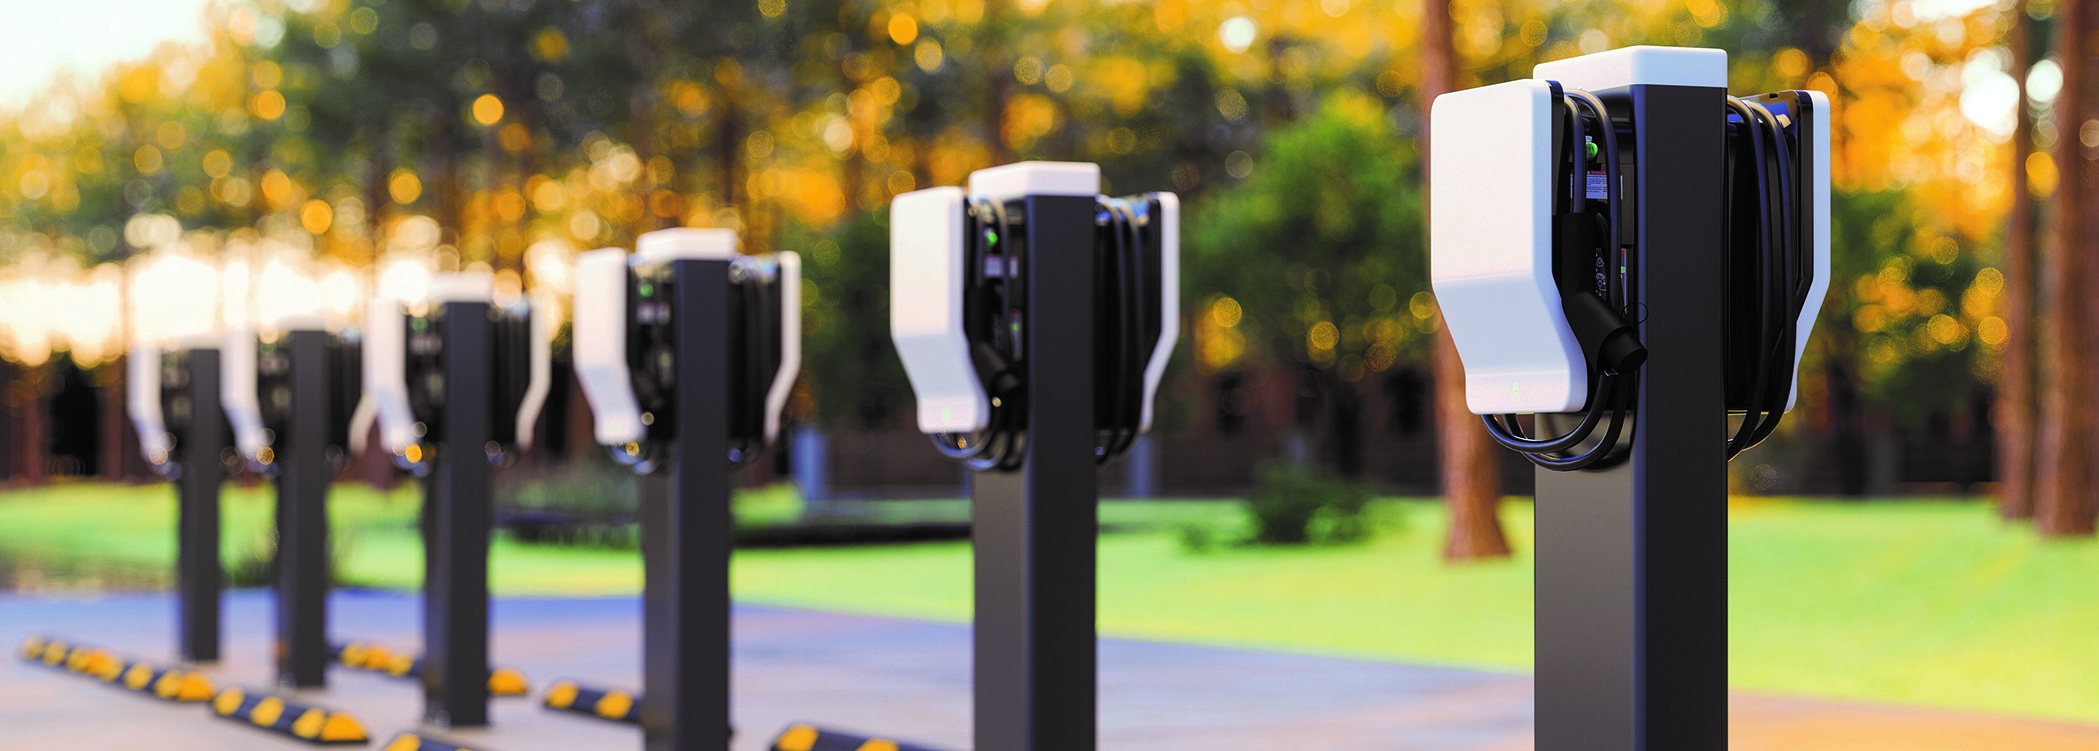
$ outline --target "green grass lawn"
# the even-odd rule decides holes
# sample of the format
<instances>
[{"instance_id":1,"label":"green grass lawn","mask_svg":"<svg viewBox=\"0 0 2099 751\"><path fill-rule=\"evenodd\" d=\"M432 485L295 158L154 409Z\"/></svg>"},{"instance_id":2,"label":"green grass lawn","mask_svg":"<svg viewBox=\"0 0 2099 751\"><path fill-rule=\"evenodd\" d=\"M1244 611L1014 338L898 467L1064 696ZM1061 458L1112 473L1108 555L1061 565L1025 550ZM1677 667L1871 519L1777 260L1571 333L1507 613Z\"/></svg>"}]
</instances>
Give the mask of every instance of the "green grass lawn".
<instances>
[{"instance_id":1,"label":"green grass lawn","mask_svg":"<svg viewBox=\"0 0 2099 751\"><path fill-rule=\"evenodd\" d=\"M1869 503L1797 500L1736 501L1731 531L1732 683L1742 689L2004 712L2099 723L2099 542L2038 542L2028 530L2001 524L1984 503L1968 501ZM1235 505L1221 502L1109 502L1102 516L1118 530L1103 536L1100 555L1100 625L1106 635L1524 671L1531 663L1530 505L1509 503L1504 517L1520 555L1508 562L1450 566L1438 560L1443 518L1435 503L1388 501L1374 506L1377 534L1368 542L1343 547L1286 549L1221 546L1198 552L1181 543L1182 527L1199 524L1231 535L1241 522ZM838 548L746 550L737 554L732 586L742 601L961 622L969 617L970 564L966 542ZM172 561L172 490L165 486L121 487L74 485L0 495L0 558L93 572L95 565L165 571ZM330 511L343 545L342 578L366 586L413 588L419 584L420 549L412 525L418 498L411 489L386 496L358 486L338 489ZM499 537L492 558L493 586L500 595L637 593L641 566L633 551L525 546ZM225 499L227 560L252 560L265 544L271 495L266 489L229 489ZM739 514L754 522L791 517L797 501L786 491L760 491L739 499ZM917 508L953 516L964 507L948 501Z\"/></svg>"}]
</instances>

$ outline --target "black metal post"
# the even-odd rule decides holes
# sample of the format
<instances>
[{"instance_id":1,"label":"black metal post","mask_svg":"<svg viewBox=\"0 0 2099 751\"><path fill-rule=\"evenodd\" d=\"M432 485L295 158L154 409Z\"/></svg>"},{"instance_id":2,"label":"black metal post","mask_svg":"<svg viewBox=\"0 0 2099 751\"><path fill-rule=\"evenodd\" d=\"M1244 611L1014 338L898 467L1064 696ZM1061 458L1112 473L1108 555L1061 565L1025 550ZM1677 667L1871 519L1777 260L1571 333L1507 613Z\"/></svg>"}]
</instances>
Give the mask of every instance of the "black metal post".
<instances>
[{"instance_id":1,"label":"black metal post","mask_svg":"<svg viewBox=\"0 0 2099 751\"><path fill-rule=\"evenodd\" d=\"M276 440L278 533L276 598L278 638L277 659L279 682L292 688L323 687L330 649L326 631L330 567L327 497L333 474L326 455L331 421L330 400L337 376L330 371L328 353L330 334L316 330L295 330L286 334L285 347L289 355L290 414L287 431Z\"/></svg>"},{"instance_id":2,"label":"black metal post","mask_svg":"<svg viewBox=\"0 0 2099 751\"><path fill-rule=\"evenodd\" d=\"M425 500L432 533L425 541L431 548L425 586L425 653L422 673L426 720L454 727L484 726L488 723L489 625L488 560L491 530L491 469L487 451L492 432L492 329L489 304L481 302L445 302L443 321L443 372L445 400L431 488L436 493Z\"/></svg>"},{"instance_id":3,"label":"black metal post","mask_svg":"<svg viewBox=\"0 0 2099 751\"><path fill-rule=\"evenodd\" d=\"M975 586L974 654L975 746L976 751L1086 751L1097 747L1096 553L1098 529L1094 370L1094 198L1034 195L1026 198L1024 353L1028 432L1024 468L1018 473L986 473L975 476L972 491Z\"/></svg>"},{"instance_id":4,"label":"black metal post","mask_svg":"<svg viewBox=\"0 0 2099 751\"><path fill-rule=\"evenodd\" d=\"M727 750L730 731L730 683L731 619L729 573L733 528L728 459L730 345L728 260L680 260L672 266L676 398L672 407L675 438L669 447L668 476L651 476L644 481L644 688L641 707L645 746L650 751Z\"/></svg>"},{"instance_id":5,"label":"black metal post","mask_svg":"<svg viewBox=\"0 0 2099 751\"><path fill-rule=\"evenodd\" d=\"M1629 460L1605 471L1537 473L1536 643L1537 747L1542 751L1718 751L1727 747L1727 532L1723 350L1724 346L1722 230L1723 90L1703 87L1635 86L1601 93L1615 113L1629 113L1636 140L1631 171L1632 221L1641 335L1650 355L1638 378L1637 421Z\"/></svg>"},{"instance_id":6,"label":"black metal post","mask_svg":"<svg viewBox=\"0 0 2099 751\"><path fill-rule=\"evenodd\" d=\"M671 557L671 509L675 502L670 471L659 470L640 477L639 538L644 570L642 641L643 690L638 704L646 749L673 748L679 713L672 707L678 673L675 664L681 631L675 616L679 612L672 599L673 581L681 575Z\"/></svg>"},{"instance_id":7,"label":"black metal post","mask_svg":"<svg viewBox=\"0 0 2099 751\"><path fill-rule=\"evenodd\" d=\"M191 348L181 355L187 376L188 426L179 443L181 474L176 481L178 496L178 639L181 656L185 661L201 663L217 662L220 656L223 578L220 554L221 526L220 491L224 476L222 453L228 445L228 430L221 401L221 357L216 348Z\"/></svg>"}]
</instances>

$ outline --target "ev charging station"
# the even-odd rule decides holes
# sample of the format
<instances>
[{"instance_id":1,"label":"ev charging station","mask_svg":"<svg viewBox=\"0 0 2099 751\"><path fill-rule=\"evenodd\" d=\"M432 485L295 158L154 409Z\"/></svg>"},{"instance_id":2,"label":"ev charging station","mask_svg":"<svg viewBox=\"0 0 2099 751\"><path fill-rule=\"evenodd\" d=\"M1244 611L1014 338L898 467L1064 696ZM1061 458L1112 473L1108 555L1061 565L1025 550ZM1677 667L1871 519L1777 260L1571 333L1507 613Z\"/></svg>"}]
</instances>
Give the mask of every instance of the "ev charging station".
<instances>
[{"instance_id":1,"label":"ev charging station","mask_svg":"<svg viewBox=\"0 0 2099 751\"><path fill-rule=\"evenodd\" d=\"M1168 192L1113 198L1100 195L1099 167L1095 164L1030 162L977 171L965 189L944 187L898 195L891 211L891 332L917 398L918 424L944 454L976 471L971 485L974 564L974 747L982 751L1084 751L1097 743L1096 557L1098 528L1097 467L1125 452L1150 425L1153 397L1178 334L1178 197Z\"/></svg>"},{"instance_id":2,"label":"ev charging station","mask_svg":"<svg viewBox=\"0 0 2099 751\"><path fill-rule=\"evenodd\" d=\"M594 411L594 436L619 461L643 476L642 520L644 567L642 693L639 702L645 749L652 751L726 750L730 738L731 615L729 569L733 537L731 470L757 460L779 437L781 415L800 366L800 262L793 252L743 256L734 230L677 228L640 235L634 255L616 247L581 253L576 262L573 337L577 374Z\"/></svg>"},{"instance_id":3,"label":"ev charging station","mask_svg":"<svg viewBox=\"0 0 2099 751\"><path fill-rule=\"evenodd\" d=\"M1830 103L1820 91L1788 91L1738 98L1727 95L1727 59L1721 50L1634 47L1537 65L1533 78L1445 94L1431 110L1431 281L1465 366L1468 404L1496 440L1536 463L1536 735L1539 749L1724 749L1727 745L1727 461L1771 434L1797 397L1796 371L1829 282Z\"/></svg>"},{"instance_id":4,"label":"ev charging station","mask_svg":"<svg viewBox=\"0 0 2099 751\"><path fill-rule=\"evenodd\" d=\"M492 276L486 272L441 274L432 279L426 300L410 301L376 297L368 308L362 348L363 389L376 417L383 449L424 483L423 535L425 552L423 685L426 721L454 727L486 726L490 691L488 559L492 525L491 475L531 445L533 432L549 388L552 317L541 306L495 303ZM352 430L353 450L362 450L362 434Z\"/></svg>"},{"instance_id":5,"label":"ev charging station","mask_svg":"<svg viewBox=\"0 0 2099 751\"><path fill-rule=\"evenodd\" d=\"M276 651L278 682L292 688L311 688L324 686L331 650L327 630L330 554L327 495L334 478L347 464L352 418L361 400L360 343L353 330L347 335L328 332L321 316L299 313L276 322L268 337L247 326L228 327L223 347L222 399L236 448L252 474L273 479L276 489Z\"/></svg>"},{"instance_id":6,"label":"ev charging station","mask_svg":"<svg viewBox=\"0 0 2099 751\"><path fill-rule=\"evenodd\" d=\"M159 343L135 342L127 357L127 411L140 438L141 452L157 474L175 483L178 495L176 594L177 606L177 651L182 660L193 663L214 663L220 658L224 573L220 559L221 519L220 491L228 469L224 456L231 444L221 405L221 355L216 337L201 333L180 338L166 351Z\"/></svg>"}]
</instances>

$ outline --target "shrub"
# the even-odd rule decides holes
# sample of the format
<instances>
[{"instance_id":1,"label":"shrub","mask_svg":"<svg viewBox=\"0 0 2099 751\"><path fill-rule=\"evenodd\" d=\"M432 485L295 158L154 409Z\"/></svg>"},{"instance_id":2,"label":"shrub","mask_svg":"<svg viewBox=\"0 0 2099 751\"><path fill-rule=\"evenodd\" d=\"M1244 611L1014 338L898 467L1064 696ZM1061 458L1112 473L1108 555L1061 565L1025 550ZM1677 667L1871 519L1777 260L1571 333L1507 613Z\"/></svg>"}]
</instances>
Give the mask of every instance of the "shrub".
<instances>
[{"instance_id":1,"label":"shrub","mask_svg":"<svg viewBox=\"0 0 2099 751\"><path fill-rule=\"evenodd\" d=\"M1187 523L1179 526L1177 530L1179 542L1183 549L1196 553L1209 553L1217 547L1219 540L1219 532L1210 525L1197 523Z\"/></svg>"},{"instance_id":2,"label":"shrub","mask_svg":"<svg viewBox=\"0 0 2099 751\"><path fill-rule=\"evenodd\" d=\"M237 550L231 558L223 564L224 586L235 588L267 587L274 583L276 564L277 541L272 531L257 533L257 538L253 544Z\"/></svg>"},{"instance_id":3,"label":"shrub","mask_svg":"<svg viewBox=\"0 0 2099 751\"><path fill-rule=\"evenodd\" d=\"M630 470L608 462L585 460L551 470L537 477L520 477L498 492L496 524L525 544L554 544L614 548L633 548L637 543L633 527L639 516L640 479Z\"/></svg>"},{"instance_id":4,"label":"shrub","mask_svg":"<svg viewBox=\"0 0 2099 751\"><path fill-rule=\"evenodd\" d=\"M1363 512L1373 494L1365 484L1326 477L1312 467L1281 463L1264 468L1254 494L1246 500L1246 506L1253 529L1252 543L1274 545L1335 544L1357 541L1367 537L1369 530Z\"/></svg>"},{"instance_id":5,"label":"shrub","mask_svg":"<svg viewBox=\"0 0 2099 751\"><path fill-rule=\"evenodd\" d=\"M256 533L255 543L236 550L230 559L223 563L224 585L234 588L274 587L277 583L279 542L273 528ZM328 574L330 587L348 585L338 577L352 555L362 534L361 528L350 527L332 529L328 552Z\"/></svg>"},{"instance_id":6,"label":"shrub","mask_svg":"<svg viewBox=\"0 0 2099 751\"><path fill-rule=\"evenodd\" d=\"M639 547L640 533L641 479L630 470L604 461L580 461L532 477L519 479L498 494L496 525L524 544L630 549ZM758 488L735 487L732 499L737 529L745 531L795 525L802 520L803 506L800 494L791 483L775 483Z\"/></svg>"}]
</instances>

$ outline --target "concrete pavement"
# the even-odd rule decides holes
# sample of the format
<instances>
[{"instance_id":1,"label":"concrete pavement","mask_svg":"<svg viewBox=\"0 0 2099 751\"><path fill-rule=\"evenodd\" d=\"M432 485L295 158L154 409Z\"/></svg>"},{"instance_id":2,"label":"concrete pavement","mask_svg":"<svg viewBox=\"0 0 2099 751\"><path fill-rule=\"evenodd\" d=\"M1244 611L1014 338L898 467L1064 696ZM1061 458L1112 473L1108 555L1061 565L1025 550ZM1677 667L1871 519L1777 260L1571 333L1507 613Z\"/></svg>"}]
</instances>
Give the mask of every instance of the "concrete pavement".
<instances>
[{"instance_id":1,"label":"concrete pavement","mask_svg":"<svg viewBox=\"0 0 2099 751\"><path fill-rule=\"evenodd\" d=\"M1260 751L1317 748L1423 751L1515 751L1533 747L1531 681L1523 675L1112 639L1102 641L1101 747L1136 751ZM736 751L761 751L782 727L800 720L960 750L969 746L969 634L965 626L740 605L735 616ZM522 669L534 683L534 699L497 699L490 730L431 732L493 751L639 748L634 728L542 710L536 694L557 677L623 690L638 688L639 602L634 599L499 599L492 614L495 663ZM292 747L290 742L210 715L205 708L161 703L59 671L10 659L0 662L0 748L135 749L174 751ZM2003 717L1738 694L1733 701L1733 749L1800 751L2099 750L2099 728ZM116 595L88 600L0 596L0 640L9 648L32 631L60 636L142 658L164 659L172 652L172 602L165 595ZM418 724L421 696L414 682L337 669L327 690L299 695L310 702L358 714L379 743ZM271 683L269 593L245 590L228 596L226 660L211 671L222 684L264 689ZM418 643L420 602L412 595L344 592L331 599L333 635L413 648Z\"/></svg>"}]
</instances>

